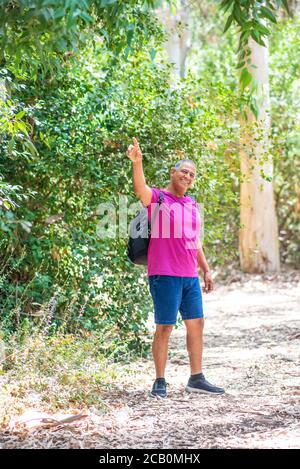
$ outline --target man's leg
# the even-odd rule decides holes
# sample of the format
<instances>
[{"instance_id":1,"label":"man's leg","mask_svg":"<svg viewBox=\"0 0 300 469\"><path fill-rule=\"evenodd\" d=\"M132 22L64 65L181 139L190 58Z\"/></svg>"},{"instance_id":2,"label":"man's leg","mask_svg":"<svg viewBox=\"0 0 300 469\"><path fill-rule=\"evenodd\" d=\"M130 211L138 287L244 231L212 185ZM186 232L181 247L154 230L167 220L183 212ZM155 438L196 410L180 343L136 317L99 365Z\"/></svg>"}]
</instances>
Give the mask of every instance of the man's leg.
<instances>
[{"instance_id":1,"label":"man's leg","mask_svg":"<svg viewBox=\"0 0 300 469\"><path fill-rule=\"evenodd\" d=\"M211 394L224 394L225 390L208 382L202 372L203 337L204 322L204 318L197 318L197 319L184 320L187 330L187 349L189 354L191 373L186 390L189 392L193 392Z\"/></svg>"},{"instance_id":2,"label":"man's leg","mask_svg":"<svg viewBox=\"0 0 300 469\"><path fill-rule=\"evenodd\" d=\"M168 356L168 344L170 335L174 324L176 324L177 315L181 299L182 282L182 278L174 276L155 275L149 277L150 291L153 299L155 315L156 330L154 336L152 347L152 352L154 360L156 372L156 377L150 395L156 397L164 398L167 397L167 384L164 377L166 364Z\"/></svg>"},{"instance_id":3,"label":"man's leg","mask_svg":"<svg viewBox=\"0 0 300 469\"><path fill-rule=\"evenodd\" d=\"M186 338L187 349L189 356L190 365L191 371L191 375L202 373L202 366L203 344L203 336L204 322L204 318L197 318L195 319L185 320L184 322L186 326L187 333Z\"/></svg>"},{"instance_id":4,"label":"man's leg","mask_svg":"<svg viewBox=\"0 0 300 469\"><path fill-rule=\"evenodd\" d=\"M156 330L154 336L152 347L152 353L154 360L156 372L156 378L163 378L164 376L166 364L168 356L168 346L169 338L173 328L173 325L156 325Z\"/></svg>"}]
</instances>

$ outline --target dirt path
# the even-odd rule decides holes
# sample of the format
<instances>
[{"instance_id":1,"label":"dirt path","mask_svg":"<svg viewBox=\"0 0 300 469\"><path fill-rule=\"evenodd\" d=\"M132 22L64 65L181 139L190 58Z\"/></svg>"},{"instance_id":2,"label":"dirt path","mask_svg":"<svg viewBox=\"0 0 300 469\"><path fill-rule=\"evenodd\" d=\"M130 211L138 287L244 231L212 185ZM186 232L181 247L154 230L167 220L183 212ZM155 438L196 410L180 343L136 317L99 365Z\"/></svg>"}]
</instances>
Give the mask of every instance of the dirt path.
<instances>
[{"instance_id":1,"label":"dirt path","mask_svg":"<svg viewBox=\"0 0 300 469\"><path fill-rule=\"evenodd\" d=\"M186 394L184 389L189 373L186 349L184 324L171 335L171 350L166 377L169 384L169 398L164 400L149 398L148 393L153 381L153 366L151 360L140 360L129 366L121 366L119 387L102 396L108 411L103 412L92 409L86 409L87 417L73 424L50 428L34 428L4 433L1 439L3 448L15 447L22 448L156 448L300 448L299 419L300 415L299 348L300 273L290 272L276 277L238 275L228 280L228 284L218 287L212 295L205 296L206 321L205 330L204 373L209 381L226 388L226 394L222 396L192 395ZM152 321L148 325L154 327Z\"/></svg>"}]
</instances>

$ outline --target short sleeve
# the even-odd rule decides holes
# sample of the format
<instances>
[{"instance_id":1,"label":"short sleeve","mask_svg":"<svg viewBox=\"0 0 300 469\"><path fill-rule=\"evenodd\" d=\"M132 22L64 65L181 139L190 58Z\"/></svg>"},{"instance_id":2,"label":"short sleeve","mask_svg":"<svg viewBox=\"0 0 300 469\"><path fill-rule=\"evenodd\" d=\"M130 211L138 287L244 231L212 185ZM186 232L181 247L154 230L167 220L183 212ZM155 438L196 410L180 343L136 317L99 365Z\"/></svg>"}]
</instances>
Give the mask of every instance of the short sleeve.
<instances>
[{"instance_id":1,"label":"short sleeve","mask_svg":"<svg viewBox=\"0 0 300 469\"><path fill-rule=\"evenodd\" d=\"M151 188L152 193L151 204L154 203L158 202L160 191L159 189L155 188Z\"/></svg>"},{"instance_id":2,"label":"short sleeve","mask_svg":"<svg viewBox=\"0 0 300 469\"><path fill-rule=\"evenodd\" d=\"M148 216L149 221L151 220L153 215L153 211L155 207L156 206L152 204L156 204L158 201L160 193L160 189L156 188L151 188L152 194L151 201L149 205L147 206Z\"/></svg>"}]
</instances>

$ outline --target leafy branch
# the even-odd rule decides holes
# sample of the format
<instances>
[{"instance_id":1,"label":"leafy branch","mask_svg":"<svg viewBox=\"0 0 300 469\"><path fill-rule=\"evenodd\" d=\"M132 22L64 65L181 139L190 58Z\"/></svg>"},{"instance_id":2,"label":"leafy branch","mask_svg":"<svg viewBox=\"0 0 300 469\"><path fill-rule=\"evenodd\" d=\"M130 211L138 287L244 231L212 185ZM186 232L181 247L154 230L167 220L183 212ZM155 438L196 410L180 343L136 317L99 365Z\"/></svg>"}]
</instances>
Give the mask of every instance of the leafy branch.
<instances>
[{"instance_id":1,"label":"leafy branch","mask_svg":"<svg viewBox=\"0 0 300 469\"><path fill-rule=\"evenodd\" d=\"M271 30L270 27L271 23L277 23L277 19L278 11L283 7L290 16L290 13L287 0L222 0L220 8L228 15L224 29L224 33L233 25L238 26L239 41L238 48L238 62L237 67L240 71L239 79L242 95L246 90L249 92L247 100L250 109L257 119L258 115L258 107L254 95L257 90L257 84L250 70L256 67L252 63L251 54L251 50L249 46L249 40L252 39L262 47L266 47L266 39L270 34Z\"/></svg>"}]
</instances>

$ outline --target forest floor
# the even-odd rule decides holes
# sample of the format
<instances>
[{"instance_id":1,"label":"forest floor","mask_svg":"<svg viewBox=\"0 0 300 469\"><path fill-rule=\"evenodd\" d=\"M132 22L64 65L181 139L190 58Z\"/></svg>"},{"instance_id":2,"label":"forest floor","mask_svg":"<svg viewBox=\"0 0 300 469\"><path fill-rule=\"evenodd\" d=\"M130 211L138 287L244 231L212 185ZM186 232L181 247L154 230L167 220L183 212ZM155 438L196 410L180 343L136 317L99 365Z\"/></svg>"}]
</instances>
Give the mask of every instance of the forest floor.
<instances>
[{"instance_id":1,"label":"forest floor","mask_svg":"<svg viewBox=\"0 0 300 469\"><path fill-rule=\"evenodd\" d=\"M1 427L0 448L140 448L144 449L203 448L300 448L300 407L299 348L300 272L288 270L277 275L250 275L234 272L221 282L216 282L217 286L212 294L204 296L205 318L204 374L209 381L226 389L226 394L216 396L186 393L184 389L189 375L188 357L185 347L185 327L182 323L170 336L170 358L167 365L168 399L151 398L148 394L153 382L154 368L151 360L142 358L129 364L118 365L119 374L118 381L102 395L103 408L83 406L75 412L68 411L58 414L28 398L26 411L21 414L10 415ZM152 331L154 326L151 318L148 325Z\"/></svg>"}]
</instances>

